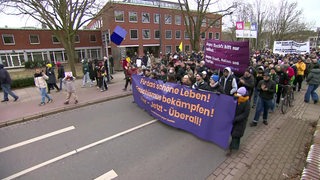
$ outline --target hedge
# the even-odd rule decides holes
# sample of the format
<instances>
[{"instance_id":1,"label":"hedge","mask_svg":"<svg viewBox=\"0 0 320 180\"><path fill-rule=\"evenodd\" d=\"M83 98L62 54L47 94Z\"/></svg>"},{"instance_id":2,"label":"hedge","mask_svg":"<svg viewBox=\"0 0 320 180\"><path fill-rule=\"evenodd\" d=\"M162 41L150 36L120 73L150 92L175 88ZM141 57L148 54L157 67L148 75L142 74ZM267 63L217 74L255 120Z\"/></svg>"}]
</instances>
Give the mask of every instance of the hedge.
<instances>
[{"instance_id":1,"label":"hedge","mask_svg":"<svg viewBox=\"0 0 320 180\"><path fill-rule=\"evenodd\" d=\"M34 78L32 77L25 77L27 78L23 78L12 80L11 88L13 89L27 87L34 86Z\"/></svg>"}]
</instances>

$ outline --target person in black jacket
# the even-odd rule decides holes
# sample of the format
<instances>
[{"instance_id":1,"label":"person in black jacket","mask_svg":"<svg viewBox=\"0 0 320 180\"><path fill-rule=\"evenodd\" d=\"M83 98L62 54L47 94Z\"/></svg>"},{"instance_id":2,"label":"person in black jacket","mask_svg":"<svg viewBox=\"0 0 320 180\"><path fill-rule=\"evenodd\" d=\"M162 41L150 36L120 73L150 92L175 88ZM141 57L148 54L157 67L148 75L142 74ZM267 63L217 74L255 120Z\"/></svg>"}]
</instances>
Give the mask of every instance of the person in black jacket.
<instances>
[{"instance_id":1,"label":"person in black jacket","mask_svg":"<svg viewBox=\"0 0 320 180\"><path fill-rule=\"evenodd\" d=\"M237 99L238 104L237 105L235 113L235 117L233 121L233 127L231 133L232 139L229 147L229 151L226 155L228 156L232 154L232 150L238 150L240 145L240 140L243 135L246 128L248 117L250 113L250 103L248 93L245 87L240 87L235 95Z\"/></svg>"},{"instance_id":2,"label":"person in black jacket","mask_svg":"<svg viewBox=\"0 0 320 180\"><path fill-rule=\"evenodd\" d=\"M253 89L255 84L253 75L250 73L250 69L247 69L242 77L239 78L238 88L239 87L245 87L247 91L248 96L251 98L253 93Z\"/></svg>"},{"instance_id":3,"label":"person in black jacket","mask_svg":"<svg viewBox=\"0 0 320 180\"><path fill-rule=\"evenodd\" d=\"M208 91L209 91L220 94L224 94L223 88L222 87L219 82L219 76L217 75L212 75L210 78L208 86Z\"/></svg>"},{"instance_id":4,"label":"person in black jacket","mask_svg":"<svg viewBox=\"0 0 320 180\"><path fill-rule=\"evenodd\" d=\"M64 67L61 63L62 62L57 62L56 64L58 68L58 73L59 85L60 85L59 89L62 90L62 81L65 76L65 72Z\"/></svg>"},{"instance_id":5,"label":"person in black jacket","mask_svg":"<svg viewBox=\"0 0 320 180\"><path fill-rule=\"evenodd\" d=\"M196 82L192 85L192 89L201 90L208 90L208 85L203 79L201 71L200 73L197 73L196 76Z\"/></svg>"},{"instance_id":6,"label":"person in black jacket","mask_svg":"<svg viewBox=\"0 0 320 180\"><path fill-rule=\"evenodd\" d=\"M11 85L12 81L10 76L7 70L5 69L3 64L0 64L0 85L2 89L4 94L4 99L0 102L5 102L9 101L8 95L12 96L14 99L14 101L17 101L19 97L13 92L11 90Z\"/></svg>"},{"instance_id":7,"label":"person in black jacket","mask_svg":"<svg viewBox=\"0 0 320 180\"><path fill-rule=\"evenodd\" d=\"M265 72L264 77L263 75L263 80L260 81L257 87L257 88L259 92L259 98L254 119L250 124L250 126L257 126L261 112L263 112L263 123L266 125L268 125L267 119L268 117L269 109L272 105L272 101L274 97L274 93L276 92L276 84L271 78L269 73Z\"/></svg>"}]
</instances>

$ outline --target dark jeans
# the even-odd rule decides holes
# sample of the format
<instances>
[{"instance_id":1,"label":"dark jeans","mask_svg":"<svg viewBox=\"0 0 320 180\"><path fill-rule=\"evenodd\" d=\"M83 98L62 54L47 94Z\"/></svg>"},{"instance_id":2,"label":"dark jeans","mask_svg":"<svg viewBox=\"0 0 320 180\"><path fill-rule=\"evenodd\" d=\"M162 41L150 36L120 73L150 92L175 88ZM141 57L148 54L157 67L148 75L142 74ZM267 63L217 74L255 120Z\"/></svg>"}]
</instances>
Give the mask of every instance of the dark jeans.
<instances>
[{"instance_id":1,"label":"dark jeans","mask_svg":"<svg viewBox=\"0 0 320 180\"><path fill-rule=\"evenodd\" d=\"M300 91L302 86L303 76L304 75L297 75L293 83L295 87L294 86L294 90L295 92L297 87L296 85L298 85L298 89L297 90Z\"/></svg>"},{"instance_id":2,"label":"dark jeans","mask_svg":"<svg viewBox=\"0 0 320 180\"><path fill-rule=\"evenodd\" d=\"M259 98L257 105L255 114L253 122L256 122L256 124L259 120L260 115L263 111L263 121L267 121L268 116L268 112L270 108L272 105L272 99L268 100L264 99L260 97Z\"/></svg>"},{"instance_id":3,"label":"dark jeans","mask_svg":"<svg viewBox=\"0 0 320 180\"><path fill-rule=\"evenodd\" d=\"M310 100L310 96L311 96L313 101L317 102L319 99L317 92L316 94L316 89L317 89L319 85L316 85L310 84L309 83L308 88L305 94L304 100L305 102L309 102Z\"/></svg>"},{"instance_id":4,"label":"dark jeans","mask_svg":"<svg viewBox=\"0 0 320 180\"><path fill-rule=\"evenodd\" d=\"M16 98L17 100L18 96L14 94L11 90L11 88L10 84L1 84L1 88L2 88L4 95L4 99L2 100L9 100L8 97L8 95L12 96L15 100Z\"/></svg>"}]
</instances>

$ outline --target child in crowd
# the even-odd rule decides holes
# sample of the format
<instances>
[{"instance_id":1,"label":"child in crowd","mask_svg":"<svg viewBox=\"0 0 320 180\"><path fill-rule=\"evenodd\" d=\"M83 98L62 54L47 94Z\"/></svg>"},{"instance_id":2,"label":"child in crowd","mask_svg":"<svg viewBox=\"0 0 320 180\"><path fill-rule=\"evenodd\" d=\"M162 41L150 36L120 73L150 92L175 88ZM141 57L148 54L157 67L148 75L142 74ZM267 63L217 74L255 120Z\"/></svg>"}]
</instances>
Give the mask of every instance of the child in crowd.
<instances>
[{"instance_id":1,"label":"child in crowd","mask_svg":"<svg viewBox=\"0 0 320 180\"><path fill-rule=\"evenodd\" d=\"M39 88L41 95L41 104L40 102L39 106L45 105L45 98L49 98L48 99L47 103L49 103L53 102L52 98L48 95L46 89L47 91L47 85L46 80L50 79L49 78L45 73L38 68L35 70L34 79L35 85L38 89Z\"/></svg>"},{"instance_id":2,"label":"child in crowd","mask_svg":"<svg viewBox=\"0 0 320 180\"><path fill-rule=\"evenodd\" d=\"M64 104L69 104L69 101L72 95L73 95L74 99L74 103L77 104L78 102L78 100L75 89L75 85L74 80L75 82L75 77L73 77L71 73L66 73L65 78L64 77L63 82L65 86L65 88L67 92L67 96L65 101Z\"/></svg>"}]
</instances>

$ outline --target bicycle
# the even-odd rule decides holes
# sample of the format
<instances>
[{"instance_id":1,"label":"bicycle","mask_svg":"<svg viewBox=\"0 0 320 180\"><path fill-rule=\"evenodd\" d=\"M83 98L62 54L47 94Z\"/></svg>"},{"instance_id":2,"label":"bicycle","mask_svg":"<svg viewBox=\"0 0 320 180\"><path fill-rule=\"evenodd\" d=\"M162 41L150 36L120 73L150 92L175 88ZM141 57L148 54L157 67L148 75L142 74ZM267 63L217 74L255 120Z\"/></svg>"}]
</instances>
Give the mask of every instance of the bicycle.
<instances>
[{"instance_id":1,"label":"bicycle","mask_svg":"<svg viewBox=\"0 0 320 180\"><path fill-rule=\"evenodd\" d=\"M280 104L281 108L281 111L284 115L287 111L288 107L292 107L293 105L294 98L294 94L293 87L290 85L282 85L283 89L282 87L282 95Z\"/></svg>"}]
</instances>

